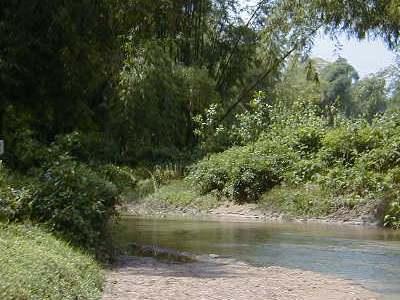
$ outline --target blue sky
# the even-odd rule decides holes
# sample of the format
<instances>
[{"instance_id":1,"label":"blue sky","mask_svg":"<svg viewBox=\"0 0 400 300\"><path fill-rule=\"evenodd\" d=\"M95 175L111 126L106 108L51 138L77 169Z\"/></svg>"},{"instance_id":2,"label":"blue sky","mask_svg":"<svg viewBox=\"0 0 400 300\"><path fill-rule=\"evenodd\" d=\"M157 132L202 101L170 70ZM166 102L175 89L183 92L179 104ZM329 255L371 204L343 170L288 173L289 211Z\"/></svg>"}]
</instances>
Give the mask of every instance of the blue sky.
<instances>
[{"instance_id":1,"label":"blue sky","mask_svg":"<svg viewBox=\"0 0 400 300\"><path fill-rule=\"evenodd\" d=\"M335 42L331 41L328 37L322 34L314 40L315 43L311 55L315 57L319 57L332 62L336 60L339 54L343 57L358 71L360 78L364 77L371 73L375 73L389 66L394 63L394 54L390 51L387 48L381 40L367 40L359 41L355 39L348 40L344 35L339 38L339 42L343 46L341 51L335 51ZM256 5L260 0L238 0L241 5L247 4Z\"/></svg>"},{"instance_id":2,"label":"blue sky","mask_svg":"<svg viewBox=\"0 0 400 300\"><path fill-rule=\"evenodd\" d=\"M335 61L338 57L338 53L349 62L358 72L361 78L371 73L375 73L388 66L394 63L394 54L390 51L387 48L381 40L367 40L359 41L355 39L348 40L345 36L340 37L339 41L342 46L340 50L335 50L335 42L330 40L329 37L319 36L315 41L311 56L314 57L319 57L331 61Z\"/></svg>"}]
</instances>

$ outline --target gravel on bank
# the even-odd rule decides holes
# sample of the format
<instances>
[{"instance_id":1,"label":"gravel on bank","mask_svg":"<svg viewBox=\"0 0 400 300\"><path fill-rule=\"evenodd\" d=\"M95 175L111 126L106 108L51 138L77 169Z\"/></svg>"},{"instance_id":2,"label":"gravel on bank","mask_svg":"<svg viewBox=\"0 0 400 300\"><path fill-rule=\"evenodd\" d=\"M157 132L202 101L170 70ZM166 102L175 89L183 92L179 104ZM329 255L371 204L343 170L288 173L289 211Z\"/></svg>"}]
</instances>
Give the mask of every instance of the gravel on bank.
<instances>
[{"instance_id":1,"label":"gravel on bank","mask_svg":"<svg viewBox=\"0 0 400 300\"><path fill-rule=\"evenodd\" d=\"M112 266L107 272L105 292L101 300L214 300L262 300L303 300L371 300L382 299L379 295L372 293L352 281L314 273L310 271L297 270L274 266L268 267L256 267L231 259L221 258L214 256L202 256L197 263L163 263L151 258L128 256L123 256L120 262Z\"/></svg>"}]
</instances>

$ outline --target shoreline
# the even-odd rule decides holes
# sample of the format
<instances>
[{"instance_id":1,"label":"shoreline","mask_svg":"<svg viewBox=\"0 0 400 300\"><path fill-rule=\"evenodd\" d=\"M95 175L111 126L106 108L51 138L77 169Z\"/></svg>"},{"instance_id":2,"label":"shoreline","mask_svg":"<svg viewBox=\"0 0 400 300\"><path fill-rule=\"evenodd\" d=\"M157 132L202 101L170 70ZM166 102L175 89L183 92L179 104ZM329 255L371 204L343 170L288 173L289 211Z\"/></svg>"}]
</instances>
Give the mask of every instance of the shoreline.
<instances>
[{"instance_id":1,"label":"shoreline","mask_svg":"<svg viewBox=\"0 0 400 300\"><path fill-rule=\"evenodd\" d=\"M369 214L361 214L350 211L340 211L333 215L313 217L303 216L291 216L271 211L267 211L255 204L239 204L229 201L225 201L218 207L204 211L193 209L181 210L183 209L155 209L148 207L144 203L125 205L121 211L121 216L128 217L145 217L168 218L181 217L207 218L219 221L246 221L269 222L283 222L306 223L317 223L358 226L377 228L382 227L379 221L373 216Z\"/></svg>"},{"instance_id":2,"label":"shoreline","mask_svg":"<svg viewBox=\"0 0 400 300\"><path fill-rule=\"evenodd\" d=\"M246 300L250 299L259 300L298 300L372 300L385 299L383 295L379 295L367 289L354 281L329 275L277 266L256 266L228 257L211 254L193 255L197 262L178 263L161 261L153 257L122 255L120 261L110 266L106 271L105 291L101 300L137 300L141 299L154 300L206 300ZM289 218L276 213L267 213L263 211L255 204L238 205L231 202L227 202L220 206L207 211L183 210L148 210L145 214L143 206L131 205L124 209L123 217L188 218L202 219L219 221L250 222L283 222L320 223L331 225L378 227L377 224L362 222L358 219L335 219L331 217L311 218ZM181 253L190 256L193 254Z\"/></svg>"},{"instance_id":3,"label":"shoreline","mask_svg":"<svg viewBox=\"0 0 400 300\"><path fill-rule=\"evenodd\" d=\"M106 272L106 281L105 292L101 300L137 300L141 299L154 300L182 300L193 299L200 300L204 299L221 300L231 299L236 300L263 300L267 299L272 300L338 300L373 300L384 299L382 296L368 290L353 281L312 272L275 266L263 267L256 267L234 259L210 255L196 256L199 261L192 263L170 263L160 262L154 259L134 256L122 256L121 261L111 266Z\"/></svg>"}]
</instances>

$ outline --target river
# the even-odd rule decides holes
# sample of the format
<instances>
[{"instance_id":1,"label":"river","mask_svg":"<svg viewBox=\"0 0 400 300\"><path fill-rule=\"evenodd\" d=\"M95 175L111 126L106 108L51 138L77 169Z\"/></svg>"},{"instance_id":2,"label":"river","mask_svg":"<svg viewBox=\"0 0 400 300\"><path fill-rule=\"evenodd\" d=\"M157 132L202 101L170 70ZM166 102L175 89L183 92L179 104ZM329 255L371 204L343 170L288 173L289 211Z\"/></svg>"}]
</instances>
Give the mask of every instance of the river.
<instances>
[{"instance_id":1,"label":"river","mask_svg":"<svg viewBox=\"0 0 400 300\"><path fill-rule=\"evenodd\" d=\"M150 245L198 254L214 254L233 257L255 265L269 266L274 265L311 271L351 279L368 289L383 295L386 300L400 299L400 231L378 228L372 228L349 225L342 225L319 223L289 223L231 220L220 220L208 218L174 218L168 219L154 218L123 217L118 232L118 236L124 244L135 243Z\"/></svg>"}]
</instances>

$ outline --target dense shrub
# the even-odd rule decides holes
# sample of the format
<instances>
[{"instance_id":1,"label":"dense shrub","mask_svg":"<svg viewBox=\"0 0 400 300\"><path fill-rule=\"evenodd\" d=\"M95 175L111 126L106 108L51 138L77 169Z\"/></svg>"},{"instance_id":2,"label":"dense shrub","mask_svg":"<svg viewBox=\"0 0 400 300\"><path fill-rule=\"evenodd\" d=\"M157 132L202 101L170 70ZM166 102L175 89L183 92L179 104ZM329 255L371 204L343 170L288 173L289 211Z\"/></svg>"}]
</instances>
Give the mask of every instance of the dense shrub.
<instances>
[{"instance_id":1,"label":"dense shrub","mask_svg":"<svg viewBox=\"0 0 400 300\"><path fill-rule=\"evenodd\" d=\"M105 164L93 168L98 174L103 176L108 181L114 183L120 193L130 189L134 189L137 185L137 181L135 177L134 172L131 168L124 166L118 166L110 164Z\"/></svg>"},{"instance_id":2,"label":"dense shrub","mask_svg":"<svg viewBox=\"0 0 400 300\"><path fill-rule=\"evenodd\" d=\"M6 181L7 173L6 175L6 170L1 160L0 161L0 222L2 221L6 221L11 213L11 210L10 203L14 197L14 191L9 185Z\"/></svg>"},{"instance_id":3,"label":"dense shrub","mask_svg":"<svg viewBox=\"0 0 400 300\"><path fill-rule=\"evenodd\" d=\"M388 188L386 192L386 198L389 199L388 204L388 208L384 218L384 226L390 226L396 228L400 228L400 166L396 166L395 168L391 169L388 173L386 178L388 183Z\"/></svg>"},{"instance_id":4,"label":"dense shrub","mask_svg":"<svg viewBox=\"0 0 400 300\"><path fill-rule=\"evenodd\" d=\"M330 168L324 175L315 177L315 182L316 182L335 195L343 195L347 194L356 195L362 197L368 197L373 193L382 192L385 188L384 174L373 172L359 166L355 166L347 168L342 165L337 165L337 166Z\"/></svg>"},{"instance_id":5,"label":"dense shrub","mask_svg":"<svg viewBox=\"0 0 400 300\"><path fill-rule=\"evenodd\" d=\"M396 227L400 226L400 188L398 170L400 162L400 117L398 112L379 116L370 123L362 119L347 119L340 115L333 116L332 122L328 122L312 104L300 101L293 103L292 109L286 109L278 104L273 107L269 107L262 124L263 130L257 127L257 132L245 130L246 122L261 120L259 114L246 113L237 118L239 123L231 129L241 129L235 133L242 136L241 140L246 142L245 136L252 138L246 141L253 141L244 146L235 146L220 153L210 155L191 167L187 179L203 193L215 193L220 197L226 197L241 201L255 201L263 194L262 201L269 204L274 201L272 195L285 195L291 189L297 192L298 197L287 196L287 201L280 201L280 205L284 205L303 214L321 211L327 212L342 207L351 208L371 202L370 207L383 207L386 215L384 224ZM322 205L316 204L317 197L310 202L305 201L308 193L311 198L316 189L299 192L299 187L311 185L323 188L332 203ZM285 189L279 186L284 183ZM272 189L272 193L264 193Z\"/></svg>"},{"instance_id":6,"label":"dense shrub","mask_svg":"<svg viewBox=\"0 0 400 300\"><path fill-rule=\"evenodd\" d=\"M98 161L90 161L90 165L83 163L82 160L90 160L89 153L84 152L82 140L84 136L78 133L57 136L55 141L48 145L38 142L31 131L22 131L15 142L17 151L15 155L21 175L15 171L7 173L15 174L6 176L4 167L0 166L1 185L0 196L0 218L11 221L22 221L27 220L37 223L44 224L59 235L76 245L81 246L105 259L111 254L112 247L107 247L107 225L117 213L116 207L121 201L120 195L130 189L134 189L136 185L136 180L131 169L109 164L102 164Z\"/></svg>"},{"instance_id":7,"label":"dense shrub","mask_svg":"<svg viewBox=\"0 0 400 300\"><path fill-rule=\"evenodd\" d=\"M305 155L309 155L318 153L318 152L322 146L322 140L325 134L324 128L318 127L314 127L309 125L307 126L300 126L293 130L291 143L293 149Z\"/></svg>"},{"instance_id":8,"label":"dense shrub","mask_svg":"<svg viewBox=\"0 0 400 300\"><path fill-rule=\"evenodd\" d=\"M235 146L221 153L210 155L191 167L188 178L202 193L216 192L220 196L228 197L240 201L256 201L261 194L283 181L295 184L308 181L314 173L319 171L320 166L318 162L305 163L300 167L302 158L313 159L321 147L321 142L326 132L325 123L322 118L318 117L312 104L302 103L295 103L293 111L285 110L279 106L273 107L265 106L268 111L264 111L262 116L256 115L255 119L250 118L247 113L238 117L239 123L237 128L245 128L245 121L251 119L253 123L259 120L264 130L250 135L252 140L256 139L257 141L241 147ZM242 130L243 135L248 131Z\"/></svg>"},{"instance_id":9,"label":"dense shrub","mask_svg":"<svg viewBox=\"0 0 400 300\"><path fill-rule=\"evenodd\" d=\"M283 182L290 186L294 186L309 183L307 182L312 182L315 175L320 173L324 171L324 167L320 160L316 158L311 158L307 159L302 159L293 161L287 171L282 174L283 178Z\"/></svg>"},{"instance_id":10,"label":"dense shrub","mask_svg":"<svg viewBox=\"0 0 400 300\"><path fill-rule=\"evenodd\" d=\"M43 167L36 173L37 179L28 186L28 191L23 194L21 190L10 202L10 214L8 218L12 221L18 221L29 220L36 223L44 224L67 240L76 245L82 246L91 251L100 255L107 250L106 244L107 227L108 223L116 213L115 207L118 203L118 191L115 185L91 170L87 165L68 159L63 161L59 161L48 167Z\"/></svg>"},{"instance_id":11,"label":"dense shrub","mask_svg":"<svg viewBox=\"0 0 400 300\"><path fill-rule=\"evenodd\" d=\"M81 132L72 132L72 133L57 136L51 146L56 152L58 154L65 153L83 162L89 162L93 161L107 163L111 162L115 163L121 160L118 145L100 133L92 132L89 135Z\"/></svg>"},{"instance_id":12,"label":"dense shrub","mask_svg":"<svg viewBox=\"0 0 400 300\"><path fill-rule=\"evenodd\" d=\"M228 197L240 201L255 201L265 191L271 188L282 181L282 173L289 167L291 162L295 160L295 154L289 149L281 148L277 150L276 145L271 144L266 141L263 141L250 146L238 147L234 147L222 153L212 155L208 158L204 159L190 168L190 172L187 178L190 181L203 193L215 192L220 196Z\"/></svg>"}]
</instances>

